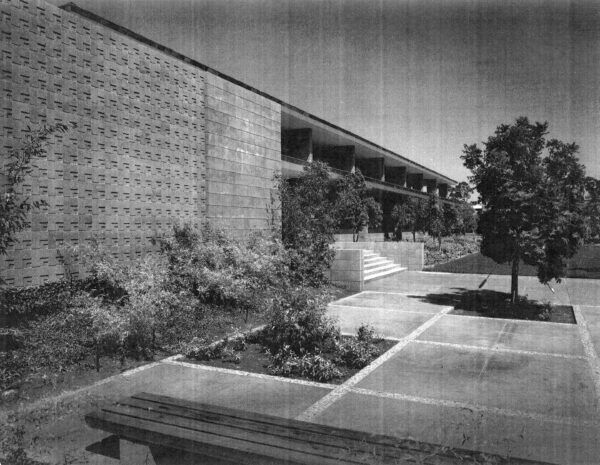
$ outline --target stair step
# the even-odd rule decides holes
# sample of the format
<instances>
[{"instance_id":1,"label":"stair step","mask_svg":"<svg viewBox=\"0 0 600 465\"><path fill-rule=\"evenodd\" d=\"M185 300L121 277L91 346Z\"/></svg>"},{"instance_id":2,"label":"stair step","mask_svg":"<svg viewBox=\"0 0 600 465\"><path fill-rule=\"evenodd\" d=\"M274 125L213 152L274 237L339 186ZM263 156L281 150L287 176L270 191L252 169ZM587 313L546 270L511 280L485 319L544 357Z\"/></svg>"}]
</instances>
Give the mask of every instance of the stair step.
<instances>
[{"instance_id":1,"label":"stair step","mask_svg":"<svg viewBox=\"0 0 600 465\"><path fill-rule=\"evenodd\" d=\"M365 274L364 278L364 282L371 281L375 279L386 277L407 270L407 268L406 267L402 267L398 265L396 265L392 267L380 272L372 274Z\"/></svg>"},{"instance_id":2,"label":"stair step","mask_svg":"<svg viewBox=\"0 0 600 465\"><path fill-rule=\"evenodd\" d=\"M379 266L369 269L365 269L365 276L384 271L395 267L400 265L398 265L393 263L394 262L388 261L387 263L379 265Z\"/></svg>"},{"instance_id":3,"label":"stair step","mask_svg":"<svg viewBox=\"0 0 600 465\"><path fill-rule=\"evenodd\" d=\"M365 269L370 267L374 267L383 264L391 262L390 260L383 257L379 257L375 258L365 259L364 262Z\"/></svg>"}]
</instances>

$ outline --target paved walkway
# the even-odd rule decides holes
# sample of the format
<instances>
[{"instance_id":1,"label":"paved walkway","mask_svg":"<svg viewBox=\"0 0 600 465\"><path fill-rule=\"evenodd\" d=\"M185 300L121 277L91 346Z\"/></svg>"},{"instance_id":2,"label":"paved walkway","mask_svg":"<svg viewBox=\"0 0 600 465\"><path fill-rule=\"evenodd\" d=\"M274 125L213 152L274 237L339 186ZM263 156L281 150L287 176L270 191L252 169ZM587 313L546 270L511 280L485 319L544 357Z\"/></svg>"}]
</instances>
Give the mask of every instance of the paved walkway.
<instances>
[{"instance_id":1,"label":"paved walkway","mask_svg":"<svg viewBox=\"0 0 600 465\"><path fill-rule=\"evenodd\" d=\"M39 417L41 412L51 413L51 420L42 420L35 434L39 439L30 450L39 458L59 462L69 459L78 463L115 464L119 461L87 452L85 448L104 437L102 433L84 426L82 416L92 403L145 391L238 408L424 441L446 447L456 447L556 463L596 464L600 455L600 424L598 415L600 386L600 373L597 355L600 349L600 281L570 279L555 287L555 294L532 278L521 278L521 291L531 298L574 306L578 325L491 319L449 314L452 295L465 289L476 289L485 276L407 272L369 284L365 292L342 299L330 305L329 312L338 317L343 331L353 333L362 322L372 324L380 334L398 341L393 348L355 376L339 386L293 380L184 363L171 358L110 379L76 393L39 403L22 412L22 418ZM485 288L504 291L509 288L508 276L490 276Z\"/></svg>"},{"instance_id":2,"label":"paved walkway","mask_svg":"<svg viewBox=\"0 0 600 465\"><path fill-rule=\"evenodd\" d=\"M476 289L485 277L480 275L456 275L412 272L400 274L369 284L365 292L338 301L330 306L330 313L338 317L345 332L353 332L362 323L372 324L380 334L398 339L399 343L375 363L310 407L300 418L335 425L352 425L359 429L397 435L449 446L556 463L598 463L600 455L600 427L599 416L600 374L597 355L600 349L600 283L589 280L570 279L554 286L554 293L535 278L520 278L521 293L537 300L573 306L578 325L484 318L449 314L452 297L466 289ZM503 291L509 289L509 276L490 276L484 289Z\"/></svg>"}]
</instances>

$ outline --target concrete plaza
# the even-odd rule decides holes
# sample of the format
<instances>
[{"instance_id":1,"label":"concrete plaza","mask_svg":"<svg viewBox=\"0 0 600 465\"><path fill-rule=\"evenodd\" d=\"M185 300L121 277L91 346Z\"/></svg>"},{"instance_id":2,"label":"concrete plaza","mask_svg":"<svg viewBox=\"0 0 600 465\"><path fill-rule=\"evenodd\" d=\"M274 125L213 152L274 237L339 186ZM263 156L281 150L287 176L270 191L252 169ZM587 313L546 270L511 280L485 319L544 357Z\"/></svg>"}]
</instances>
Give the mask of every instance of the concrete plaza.
<instances>
[{"instance_id":1,"label":"concrete plaza","mask_svg":"<svg viewBox=\"0 0 600 465\"><path fill-rule=\"evenodd\" d=\"M366 291L331 303L328 312L338 318L343 332L354 332L361 323L372 324L380 334L397 341L396 345L377 360L341 385L329 385L189 364L171 358L115 377L57 400L50 399L29 407L22 412L24 418L44 409L56 412L51 421L42 421L35 433L38 439L29 451L41 459L60 462L68 456L78 463L117 464L118 460L88 452L85 448L107 435L84 426L83 415L95 403L143 391L370 432L392 435L440 445L440 449L452 447L552 463L587 464L598 463L600 455L600 425L599 416L600 371L597 355L600 350L600 306L596 306L600 291L600 283L590 280L569 279L556 286L554 294L534 278L521 278L521 291L534 299L573 306L577 324L567 324L495 319L450 314L452 307L447 304L453 294L476 288L486 276L406 272L369 284ZM485 289L504 291L509 288L508 276L490 276Z\"/></svg>"}]
</instances>

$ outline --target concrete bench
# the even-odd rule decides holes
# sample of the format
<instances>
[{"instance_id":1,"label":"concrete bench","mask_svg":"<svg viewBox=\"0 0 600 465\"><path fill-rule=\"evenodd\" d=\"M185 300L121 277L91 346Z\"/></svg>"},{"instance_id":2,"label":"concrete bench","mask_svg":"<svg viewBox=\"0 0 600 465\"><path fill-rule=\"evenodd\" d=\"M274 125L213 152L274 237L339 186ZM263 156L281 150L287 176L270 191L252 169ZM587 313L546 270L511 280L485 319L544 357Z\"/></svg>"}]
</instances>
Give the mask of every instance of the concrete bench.
<instances>
[{"instance_id":1,"label":"concrete bench","mask_svg":"<svg viewBox=\"0 0 600 465\"><path fill-rule=\"evenodd\" d=\"M463 463L464 457L474 458L479 454L467 453L457 460L456 450L449 453L439 447L391 437L360 432L234 409L188 401L147 393L141 393L100 408L84 417L88 425L113 434L119 445L119 453L112 456L125 464L182 464L186 463L203 464L313 464L317 465L411 463L419 456L435 455L437 460L445 455L444 463Z\"/></svg>"}]
</instances>

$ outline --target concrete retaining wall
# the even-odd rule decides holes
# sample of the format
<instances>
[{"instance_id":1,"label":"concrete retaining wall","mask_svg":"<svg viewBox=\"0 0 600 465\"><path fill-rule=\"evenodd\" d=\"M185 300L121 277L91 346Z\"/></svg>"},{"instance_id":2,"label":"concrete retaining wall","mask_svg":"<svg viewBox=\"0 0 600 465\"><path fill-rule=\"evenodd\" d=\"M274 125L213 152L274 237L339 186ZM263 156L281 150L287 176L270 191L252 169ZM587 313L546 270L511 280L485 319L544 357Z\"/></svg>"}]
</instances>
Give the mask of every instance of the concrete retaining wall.
<instances>
[{"instance_id":1,"label":"concrete retaining wall","mask_svg":"<svg viewBox=\"0 0 600 465\"><path fill-rule=\"evenodd\" d=\"M332 281L337 284L350 290L362 291L364 284L364 253L362 249L346 250L338 250L331 268L331 272L330 276Z\"/></svg>"},{"instance_id":2,"label":"concrete retaining wall","mask_svg":"<svg viewBox=\"0 0 600 465\"><path fill-rule=\"evenodd\" d=\"M359 242L384 242L385 238L384 237L384 232L380 233L367 233L365 234L361 233L359 237ZM350 233L345 233L343 234L335 234L333 239L337 242L353 242L353 235Z\"/></svg>"},{"instance_id":3,"label":"concrete retaining wall","mask_svg":"<svg viewBox=\"0 0 600 465\"><path fill-rule=\"evenodd\" d=\"M335 247L339 249L358 249L371 250L378 253L382 256L391 260L395 263L407 268L409 270L422 270L424 266L424 244L417 242L361 242L340 242L336 241Z\"/></svg>"}]
</instances>

